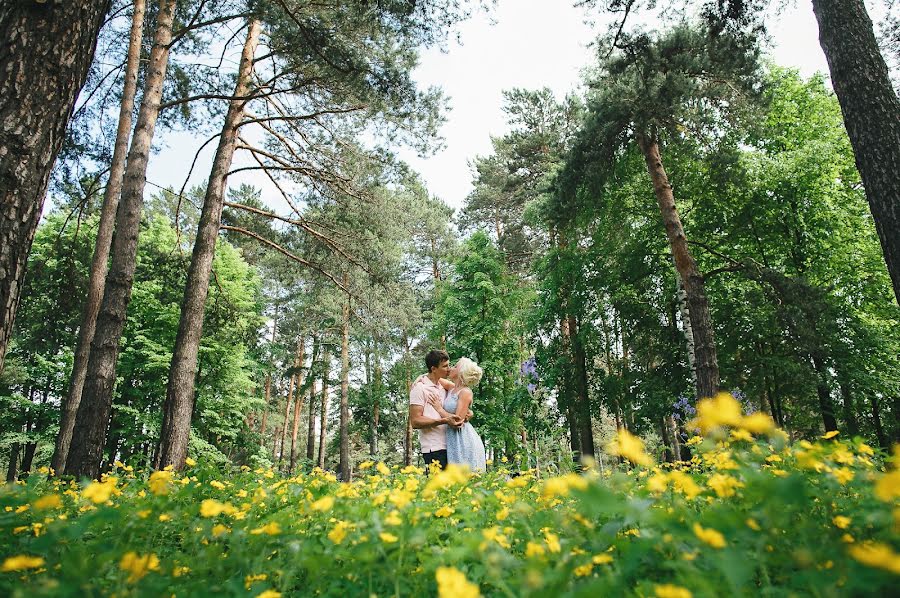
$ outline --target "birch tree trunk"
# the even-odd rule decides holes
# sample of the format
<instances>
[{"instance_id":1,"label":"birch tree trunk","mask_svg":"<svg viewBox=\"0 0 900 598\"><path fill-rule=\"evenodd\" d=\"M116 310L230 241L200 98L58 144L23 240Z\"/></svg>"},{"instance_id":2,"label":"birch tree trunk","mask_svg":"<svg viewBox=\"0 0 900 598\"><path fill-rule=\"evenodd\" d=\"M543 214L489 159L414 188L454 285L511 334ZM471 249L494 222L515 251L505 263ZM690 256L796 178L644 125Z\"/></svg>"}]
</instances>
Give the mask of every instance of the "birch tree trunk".
<instances>
[{"instance_id":1,"label":"birch tree trunk","mask_svg":"<svg viewBox=\"0 0 900 598\"><path fill-rule=\"evenodd\" d=\"M343 304L342 315L341 386L340 411L340 469L341 481L350 482L349 433L349 372L350 368L349 353L350 305L350 298L348 294ZM349 280L346 271L343 276L343 284L346 289L349 285Z\"/></svg>"},{"instance_id":2,"label":"birch tree trunk","mask_svg":"<svg viewBox=\"0 0 900 598\"><path fill-rule=\"evenodd\" d=\"M109 0L82 0L64 2L12 1L0 4L0 368L1 372L22 289L27 259L41 214L52 169L65 137L65 132L78 95L86 80L95 51L97 37L110 4Z\"/></svg>"},{"instance_id":3,"label":"birch tree trunk","mask_svg":"<svg viewBox=\"0 0 900 598\"><path fill-rule=\"evenodd\" d=\"M676 207L673 191L661 159L657 142L640 133L637 140L644 156L666 230L677 271L681 277L687 299L696 360L696 389L698 398L711 397L718 391L719 375L715 342L704 280L688 247L686 236Z\"/></svg>"},{"instance_id":4,"label":"birch tree trunk","mask_svg":"<svg viewBox=\"0 0 900 598\"><path fill-rule=\"evenodd\" d=\"M104 195L90 270L87 294L85 301L67 396L63 401L60 424L51 466L54 471L60 472L64 470L86 375L91 342L93 338L104 287L116 213L121 192L132 119L140 63L146 0L134 0L132 21L118 124L108 181Z\"/></svg>"},{"instance_id":5,"label":"birch tree trunk","mask_svg":"<svg viewBox=\"0 0 900 598\"><path fill-rule=\"evenodd\" d=\"M236 147L238 127L243 119L248 96L251 92L254 56L259 40L261 26L258 20L251 18L238 69L238 75L233 98L229 104L208 182L186 284L178 330L170 368L161 432L159 467L173 465L177 470L183 468L188 448L191 420L195 398L195 382L205 307L216 244L220 224L227 179Z\"/></svg>"},{"instance_id":6,"label":"birch tree trunk","mask_svg":"<svg viewBox=\"0 0 900 598\"><path fill-rule=\"evenodd\" d=\"M73 431L73 438L65 469L66 474L81 477L97 478L111 409L115 379L115 368L128 304L130 300L136 263L136 254L148 161L162 94L171 43L176 0L160 0L154 36L154 44L149 56L143 97L124 175L122 195L117 211L115 237L111 249L111 263L105 286L94 337L92 341L85 384Z\"/></svg>"},{"instance_id":7,"label":"birch tree trunk","mask_svg":"<svg viewBox=\"0 0 900 598\"><path fill-rule=\"evenodd\" d=\"M860 173L893 286L896 301L900 302L900 180L896 172L900 159L900 101L892 85L886 63L880 52L873 30L873 24L862 0L813 0L812 5L818 23L820 44L827 60L833 86L841 107L845 125L853 148L857 167Z\"/></svg>"}]
</instances>

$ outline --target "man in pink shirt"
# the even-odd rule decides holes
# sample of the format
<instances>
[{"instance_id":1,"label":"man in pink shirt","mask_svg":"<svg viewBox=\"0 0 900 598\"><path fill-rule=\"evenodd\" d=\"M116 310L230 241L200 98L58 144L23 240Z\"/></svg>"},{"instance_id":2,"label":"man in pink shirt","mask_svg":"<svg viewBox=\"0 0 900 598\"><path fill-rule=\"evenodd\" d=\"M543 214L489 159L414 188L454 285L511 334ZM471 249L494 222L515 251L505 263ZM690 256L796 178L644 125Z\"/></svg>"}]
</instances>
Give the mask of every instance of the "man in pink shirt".
<instances>
[{"instance_id":1,"label":"man in pink shirt","mask_svg":"<svg viewBox=\"0 0 900 598\"><path fill-rule=\"evenodd\" d=\"M447 467L447 452L446 435L447 425L461 426L464 420L454 414L441 415L429 401L429 397L436 397L442 402L448 393L440 383L440 378L447 378L450 373L449 355L444 350L432 350L425 356L425 363L429 373L423 376L411 386L409 402L409 417L412 428L417 429L423 458L426 467L435 461L443 468Z\"/></svg>"}]
</instances>

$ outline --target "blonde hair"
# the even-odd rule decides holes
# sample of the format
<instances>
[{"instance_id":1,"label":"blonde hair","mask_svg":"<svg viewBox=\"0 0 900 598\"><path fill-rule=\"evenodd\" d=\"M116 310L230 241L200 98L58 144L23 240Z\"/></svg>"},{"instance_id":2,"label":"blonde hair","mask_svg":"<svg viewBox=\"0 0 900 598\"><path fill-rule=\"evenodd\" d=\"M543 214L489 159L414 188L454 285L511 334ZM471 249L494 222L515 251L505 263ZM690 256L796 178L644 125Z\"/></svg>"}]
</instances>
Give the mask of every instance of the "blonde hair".
<instances>
[{"instance_id":1,"label":"blonde hair","mask_svg":"<svg viewBox=\"0 0 900 598\"><path fill-rule=\"evenodd\" d=\"M470 359L463 357L457 363L458 374L460 379L466 386L473 387L477 386L482 378L483 372L482 368Z\"/></svg>"}]
</instances>

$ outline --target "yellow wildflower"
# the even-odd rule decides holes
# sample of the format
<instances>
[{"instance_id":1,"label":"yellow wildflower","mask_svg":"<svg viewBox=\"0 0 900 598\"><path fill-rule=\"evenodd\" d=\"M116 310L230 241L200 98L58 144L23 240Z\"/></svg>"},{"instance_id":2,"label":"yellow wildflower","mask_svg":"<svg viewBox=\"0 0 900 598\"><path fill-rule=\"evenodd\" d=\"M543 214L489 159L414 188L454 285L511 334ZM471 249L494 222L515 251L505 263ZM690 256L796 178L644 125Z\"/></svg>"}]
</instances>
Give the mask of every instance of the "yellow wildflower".
<instances>
[{"instance_id":1,"label":"yellow wildflower","mask_svg":"<svg viewBox=\"0 0 900 598\"><path fill-rule=\"evenodd\" d=\"M722 498L734 496L736 493L736 489L744 487L744 484L735 478L724 474L714 474L707 480L707 485L715 491L718 497Z\"/></svg>"},{"instance_id":2,"label":"yellow wildflower","mask_svg":"<svg viewBox=\"0 0 900 598\"><path fill-rule=\"evenodd\" d=\"M593 563L588 563L577 567L573 571L576 577L583 577L587 576L591 574L593 570Z\"/></svg>"},{"instance_id":3,"label":"yellow wildflower","mask_svg":"<svg viewBox=\"0 0 900 598\"><path fill-rule=\"evenodd\" d=\"M185 462L186 466L192 467L196 465L197 463L195 460L189 457L186 457Z\"/></svg>"},{"instance_id":4,"label":"yellow wildflower","mask_svg":"<svg viewBox=\"0 0 900 598\"><path fill-rule=\"evenodd\" d=\"M455 508L445 505L440 508L434 513L435 517L447 517L451 515L455 512Z\"/></svg>"},{"instance_id":5,"label":"yellow wildflower","mask_svg":"<svg viewBox=\"0 0 900 598\"><path fill-rule=\"evenodd\" d=\"M391 533L386 532L382 532L378 534L380 538L384 543L396 543L399 538Z\"/></svg>"},{"instance_id":6,"label":"yellow wildflower","mask_svg":"<svg viewBox=\"0 0 900 598\"><path fill-rule=\"evenodd\" d=\"M365 461L360 463L356 468L360 471L364 471L373 467L374 463L371 461Z\"/></svg>"},{"instance_id":7,"label":"yellow wildflower","mask_svg":"<svg viewBox=\"0 0 900 598\"><path fill-rule=\"evenodd\" d=\"M716 530L711 528L704 528L697 523L694 523L693 530L696 536L705 543L715 548L722 548L727 545L724 536Z\"/></svg>"},{"instance_id":8,"label":"yellow wildflower","mask_svg":"<svg viewBox=\"0 0 900 598\"><path fill-rule=\"evenodd\" d=\"M607 564L613 562L613 557L607 554L600 554L592 556L592 562L597 565L602 564Z\"/></svg>"},{"instance_id":9,"label":"yellow wildflower","mask_svg":"<svg viewBox=\"0 0 900 598\"><path fill-rule=\"evenodd\" d=\"M647 488L652 492L658 494L665 492L668 484L668 476L664 473L656 473L647 480Z\"/></svg>"},{"instance_id":10,"label":"yellow wildflower","mask_svg":"<svg viewBox=\"0 0 900 598\"><path fill-rule=\"evenodd\" d=\"M260 574L253 574L245 576L245 587L248 591L256 581L264 581L268 579L268 575L264 573Z\"/></svg>"},{"instance_id":11,"label":"yellow wildflower","mask_svg":"<svg viewBox=\"0 0 900 598\"><path fill-rule=\"evenodd\" d=\"M695 482L692 477L680 471L672 471L669 475L674 487L676 491L683 493L688 499L693 499L703 491Z\"/></svg>"},{"instance_id":12,"label":"yellow wildflower","mask_svg":"<svg viewBox=\"0 0 900 598\"><path fill-rule=\"evenodd\" d=\"M173 568L172 575L174 577L179 577L183 576L187 574L191 571L189 567L185 566L177 566Z\"/></svg>"},{"instance_id":13,"label":"yellow wildflower","mask_svg":"<svg viewBox=\"0 0 900 598\"><path fill-rule=\"evenodd\" d=\"M335 544L341 544L346 537L351 525L345 521L338 521L333 528L327 535L330 540Z\"/></svg>"},{"instance_id":14,"label":"yellow wildflower","mask_svg":"<svg viewBox=\"0 0 900 598\"><path fill-rule=\"evenodd\" d=\"M237 512L237 509L230 503L222 503L214 499L206 499L201 502L200 513L201 516L207 518L215 517L223 513L231 515Z\"/></svg>"},{"instance_id":15,"label":"yellow wildflower","mask_svg":"<svg viewBox=\"0 0 900 598\"><path fill-rule=\"evenodd\" d=\"M159 558L154 554L140 555L132 551L128 551L122 558L119 565L122 570L129 572L128 583L134 583L140 580L150 572L159 570Z\"/></svg>"},{"instance_id":16,"label":"yellow wildflower","mask_svg":"<svg viewBox=\"0 0 900 598\"><path fill-rule=\"evenodd\" d=\"M654 585L654 590L656 598L692 598L692 593L688 590L679 586L671 584Z\"/></svg>"},{"instance_id":17,"label":"yellow wildflower","mask_svg":"<svg viewBox=\"0 0 900 598\"><path fill-rule=\"evenodd\" d=\"M423 492L423 497L427 499L433 497L436 491L449 488L455 485L466 483L471 475L468 467L455 464L449 464L447 468L438 471L429 480Z\"/></svg>"},{"instance_id":18,"label":"yellow wildflower","mask_svg":"<svg viewBox=\"0 0 900 598\"><path fill-rule=\"evenodd\" d=\"M900 469L895 469L890 472L880 477L876 483L874 491L876 496L881 500L885 502L890 502L900 497Z\"/></svg>"},{"instance_id":19,"label":"yellow wildflower","mask_svg":"<svg viewBox=\"0 0 900 598\"><path fill-rule=\"evenodd\" d=\"M720 392L713 398L701 399L696 405L697 416L694 422L703 434L724 425L733 426L738 426L742 420L740 403L728 392Z\"/></svg>"},{"instance_id":20,"label":"yellow wildflower","mask_svg":"<svg viewBox=\"0 0 900 598\"><path fill-rule=\"evenodd\" d=\"M452 567L438 567L435 574L438 588L438 598L479 598L481 594L478 586L468 581L463 573L457 569Z\"/></svg>"},{"instance_id":21,"label":"yellow wildflower","mask_svg":"<svg viewBox=\"0 0 900 598\"><path fill-rule=\"evenodd\" d=\"M541 544L529 541L527 542L525 554L528 557L538 556L542 556L545 554L545 550Z\"/></svg>"},{"instance_id":22,"label":"yellow wildflower","mask_svg":"<svg viewBox=\"0 0 900 598\"><path fill-rule=\"evenodd\" d=\"M848 517L839 515L834 517L832 521L833 521L834 525L840 529L846 529L850 524L852 520Z\"/></svg>"},{"instance_id":23,"label":"yellow wildflower","mask_svg":"<svg viewBox=\"0 0 900 598\"><path fill-rule=\"evenodd\" d=\"M509 508L504 506L504 507L497 512L496 517L497 521L502 521L508 518L510 513L510 512Z\"/></svg>"},{"instance_id":24,"label":"yellow wildflower","mask_svg":"<svg viewBox=\"0 0 900 598\"><path fill-rule=\"evenodd\" d=\"M231 530L226 526L222 524L216 524L211 528L211 532L215 538Z\"/></svg>"},{"instance_id":25,"label":"yellow wildflower","mask_svg":"<svg viewBox=\"0 0 900 598\"><path fill-rule=\"evenodd\" d=\"M843 467L833 471L832 473L837 481L842 485L845 485L847 482L852 481L855 475L853 471L845 467Z\"/></svg>"},{"instance_id":26,"label":"yellow wildflower","mask_svg":"<svg viewBox=\"0 0 900 598\"><path fill-rule=\"evenodd\" d=\"M745 523L749 527L755 531L760 531L760 527L756 520L752 518L748 518Z\"/></svg>"},{"instance_id":27,"label":"yellow wildflower","mask_svg":"<svg viewBox=\"0 0 900 598\"><path fill-rule=\"evenodd\" d=\"M326 496L317 500L310 505L310 508L315 511L322 511L322 512L330 510L333 506L335 501L334 497L330 496Z\"/></svg>"},{"instance_id":28,"label":"yellow wildflower","mask_svg":"<svg viewBox=\"0 0 900 598\"><path fill-rule=\"evenodd\" d=\"M545 541L547 545L549 551L553 553L558 553L561 551L561 547L559 537L555 534L549 531L545 531Z\"/></svg>"},{"instance_id":29,"label":"yellow wildflower","mask_svg":"<svg viewBox=\"0 0 900 598\"><path fill-rule=\"evenodd\" d=\"M387 499L398 508L402 509L412 501L414 494L408 491L400 489L396 489L391 491Z\"/></svg>"},{"instance_id":30,"label":"yellow wildflower","mask_svg":"<svg viewBox=\"0 0 900 598\"><path fill-rule=\"evenodd\" d=\"M264 526L251 530L251 535L259 535L263 534L268 535L277 535L281 533L281 529L280 525L276 522L270 522Z\"/></svg>"},{"instance_id":31,"label":"yellow wildflower","mask_svg":"<svg viewBox=\"0 0 900 598\"><path fill-rule=\"evenodd\" d=\"M743 430L757 435L771 432L775 430L775 424L772 418L767 414L761 412L757 412L741 418L737 425Z\"/></svg>"},{"instance_id":32,"label":"yellow wildflower","mask_svg":"<svg viewBox=\"0 0 900 598\"><path fill-rule=\"evenodd\" d=\"M832 430L821 436L822 439L830 439L835 437L839 435L839 431L835 430Z\"/></svg>"},{"instance_id":33,"label":"yellow wildflower","mask_svg":"<svg viewBox=\"0 0 900 598\"><path fill-rule=\"evenodd\" d=\"M226 488L225 484L217 480L213 480L209 482L210 486L217 489L222 490Z\"/></svg>"},{"instance_id":34,"label":"yellow wildflower","mask_svg":"<svg viewBox=\"0 0 900 598\"><path fill-rule=\"evenodd\" d=\"M645 450L643 441L623 428L618 433L615 439L607 447L607 451L612 454L624 457L635 464L649 467L654 463Z\"/></svg>"},{"instance_id":35,"label":"yellow wildflower","mask_svg":"<svg viewBox=\"0 0 900 598\"><path fill-rule=\"evenodd\" d=\"M885 570L900 576L900 554L896 553L889 545L883 543L873 542L851 546L849 550L851 556L859 562L868 566Z\"/></svg>"},{"instance_id":36,"label":"yellow wildflower","mask_svg":"<svg viewBox=\"0 0 900 598\"><path fill-rule=\"evenodd\" d=\"M159 515L158 519L160 522L164 522L168 521L172 519L171 515L167 514L162 514L160 515Z\"/></svg>"},{"instance_id":37,"label":"yellow wildflower","mask_svg":"<svg viewBox=\"0 0 900 598\"><path fill-rule=\"evenodd\" d=\"M545 482L542 488L542 497L549 498L568 495L572 488L582 490L587 488L587 482L584 477L574 473L569 473L562 476L549 478Z\"/></svg>"},{"instance_id":38,"label":"yellow wildflower","mask_svg":"<svg viewBox=\"0 0 900 598\"><path fill-rule=\"evenodd\" d=\"M398 510L393 510L387 516L384 521L386 525L395 526L401 525L403 521Z\"/></svg>"},{"instance_id":39,"label":"yellow wildflower","mask_svg":"<svg viewBox=\"0 0 900 598\"><path fill-rule=\"evenodd\" d=\"M737 441L743 441L752 442L754 439L752 435L748 430L744 429L735 429L730 431L730 439Z\"/></svg>"},{"instance_id":40,"label":"yellow wildflower","mask_svg":"<svg viewBox=\"0 0 900 598\"><path fill-rule=\"evenodd\" d=\"M42 567L45 563L44 558L25 555L7 557L0 566L0 572L7 572L20 571L28 569L34 569Z\"/></svg>"},{"instance_id":41,"label":"yellow wildflower","mask_svg":"<svg viewBox=\"0 0 900 598\"><path fill-rule=\"evenodd\" d=\"M57 494L49 494L36 499L32 505L35 509L40 510L54 509L62 506L62 502L61 497Z\"/></svg>"},{"instance_id":42,"label":"yellow wildflower","mask_svg":"<svg viewBox=\"0 0 900 598\"><path fill-rule=\"evenodd\" d=\"M391 471L389 467L383 462L377 462L376 469L380 474L385 476L390 475Z\"/></svg>"},{"instance_id":43,"label":"yellow wildflower","mask_svg":"<svg viewBox=\"0 0 900 598\"><path fill-rule=\"evenodd\" d=\"M282 594L277 591L269 589L262 592L255 597L257 598L281 598Z\"/></svg>"},{"instance_id":44,"label":"yellow wildflower","mask_svg":"<svg viewBox=\"0 0 900 598\"><path fill-rule=\"evenodd\" d=\"M107 502L116 490L117 477L110 477L102 482L94 482L88 485L82 492L82 496L90 500L95 504L99 504Z\"/></svg>"},{"instance_id":45,"label":"yellow wildflower","mask_svg":"<svg viewBox=\"0 0 900 598\"><path fill-rule=\"evenodd\" d=\"M148 485L151 492L155 495L164 495L168 493L169 489L169 485L172 479L173 475L171 471L155 471L150 476L148 480Z\"/></svg>"}]
</instances>

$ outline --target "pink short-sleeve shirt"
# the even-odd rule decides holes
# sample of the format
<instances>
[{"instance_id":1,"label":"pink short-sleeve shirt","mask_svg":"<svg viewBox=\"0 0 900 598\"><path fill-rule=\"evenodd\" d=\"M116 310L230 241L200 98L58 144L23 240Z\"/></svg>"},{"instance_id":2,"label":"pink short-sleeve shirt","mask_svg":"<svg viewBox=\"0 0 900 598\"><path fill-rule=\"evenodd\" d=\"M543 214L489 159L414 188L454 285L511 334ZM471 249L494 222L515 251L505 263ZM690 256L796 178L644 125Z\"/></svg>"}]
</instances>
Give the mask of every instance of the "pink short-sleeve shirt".
<instances>
[{"instance_id":1,"label":"pink short-sleeve shirt","mask_svg":"<svg viewBox=\"0 0 900 598\"><path fill-rule=\"evenodd\" d=\"M409 404L424 406L423 415L428 418L437 419L442 418L436 409L427 402L425 395L425 390L430 388L436 391L442 402L446 397L446 390L426 377L421 378L414 383L410 393ZM420 444L422 453L429 453L435 451L447 449L446 438L446 423L437 426L418 430Z\"/></svg>"}]
</instances>

